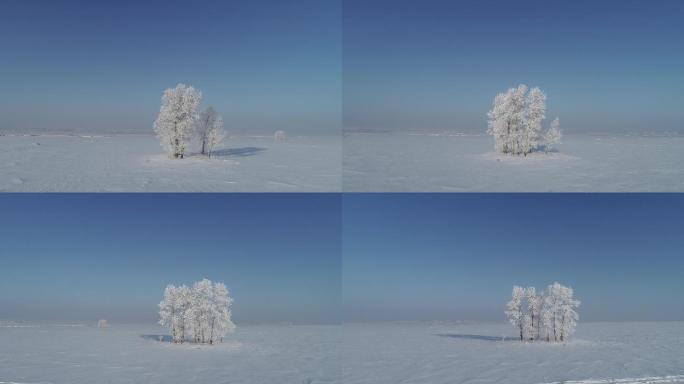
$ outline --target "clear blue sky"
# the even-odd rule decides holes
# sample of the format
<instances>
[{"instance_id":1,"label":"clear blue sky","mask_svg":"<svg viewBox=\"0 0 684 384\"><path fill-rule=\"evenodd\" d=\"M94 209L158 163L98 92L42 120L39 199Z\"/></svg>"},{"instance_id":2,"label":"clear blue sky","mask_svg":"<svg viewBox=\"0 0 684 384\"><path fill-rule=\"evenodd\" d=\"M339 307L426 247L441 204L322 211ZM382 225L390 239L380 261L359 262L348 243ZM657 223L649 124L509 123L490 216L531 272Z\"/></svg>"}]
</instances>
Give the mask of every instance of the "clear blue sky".
<instances>
[{"instance_id":1,"label":"clear blue sky","mask_svg":"<svg viewBox=\"0 0 684 384\"><path fill-rule=\"evenodd\" d=\"M548 95L548 121L558 115L566 134L582 132L684 132L684 51L682 47L684 32L684 2L677 0L562 0L556 1L534 0L501 1L479 0L344 0L343 49L344 129L485 131L487 112L495 95L521 83L541 87Z\"/></svg>"},{"instance_id":2,"label":"clear blue sky","mask_svg":"<svg viewBox=\"0 0 684 384\"><path fill-rule=\"evenodd\" d=\"M117 322L153 322L157 320L157 307L167 283L189 284L204 277L225 282L235 300L233 311L236 324L271 322L328 323L339 321L341 293L340 280L340 195L312 194L217 194L123 194L101 195L57 194L20 195L0 194L0 234L0 319L64 321L92 321L102 318Z\"/></svg>"},{"instance_id":3,"label":"clear blue sky","mask_svg":"<svg viewBox=\"0 0 684 384\"><path fill-rule=\"evenodd\" d=\"M0 117L0 130L96 131L149 133L159 108L162 91L181 82L195 86L204 92L204 106L213 105L224 117L227 129L234 133L271 133L280 128L289 132L335 134L339 132L341 119L341 3L337 0L202 0L198 1L154 0L139 1L41 0L3 0L0 4Z\"/></svg>"},{"instance_id":4,"label":"clear blue sky","mask_svg":"<svg viewBox=\"0 0 684 384\"><path fill-rule=\"evenodd\" d=\"M505 321L503 311L513 285L532 285L540 289L556 281L572 286L581 302L580 316L585 320L684 320L684 278L684 196L651 194L396 194L348 194L344 196L343 281L344 318L353 321L399 320L472 320Z\"/></svg>"}]
</instances>

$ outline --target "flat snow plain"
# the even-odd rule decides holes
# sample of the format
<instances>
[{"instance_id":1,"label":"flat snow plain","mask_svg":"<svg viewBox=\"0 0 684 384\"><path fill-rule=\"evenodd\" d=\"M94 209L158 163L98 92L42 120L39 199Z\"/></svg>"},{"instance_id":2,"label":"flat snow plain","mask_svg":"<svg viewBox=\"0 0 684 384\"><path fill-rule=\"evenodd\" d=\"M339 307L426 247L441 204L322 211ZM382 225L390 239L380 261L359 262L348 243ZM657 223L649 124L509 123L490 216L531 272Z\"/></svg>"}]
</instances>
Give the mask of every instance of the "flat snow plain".
<instances>
[{"instance_id":1,"label":"flat snow plain","mask_svg":"<svg viewBox=\"0 0 684 384\"><path fill-rule=\"evenodd\" d=\"M340 326L262 326L252 325L240 326L220 344L214 346L176 345L159 339L159 335L169 335L163 328L152 325L114 325L103 330L92 326L67 326L45 325L0 326L0 383L51 383L55 384L134 383L156 384L221 383L300 384L339 383L341 372L339 361Z\"/></svg>"},{"instance_id":2,"label":"flat snow plain","mask_svg":"<svg viewBox=\"0 0 684 384\"><path fill-rule=\"evenodd\" d=\"M412 383L451 384L492 383L525 384L549 383L562 384L607 384L684 383L684 322L645 322L641 323L580 323L572 340L566 344L532 343L519 343L510 325L497 323L465 324L392 323L372 324L345 324L343 334L343 383L348 384Z\"/></svg>"},{"instance_id":3,"label":"flat snow plain","mask_svg":"<svg viewBox=\"0 0 684 384\"><path fill-rule=\"evenodd\" d=\"M40 135L36 136L0 136L0 192L339 192L341 188L341 138L334 136L289 137L284 141L276 141L271 137L229 137L211 159L196 154L182 160L171 160L164 154L156 137L135 135L97 136Z\"/></svg>"},{"instance_id":4,"label":"flat snow plain","mask_svg":"<svg viewBox=\"0 0 684 384\"><path fill-rule=\"evenodd\" d=\"M358 192L683 192L684 186L684 137L580 135L564 137L556 153L536 153L526 157L501 155L494 152L492 138L484 135L373 133L345 133L343 141L343 187L345 191Z\"/></svg>"}]
</instances>

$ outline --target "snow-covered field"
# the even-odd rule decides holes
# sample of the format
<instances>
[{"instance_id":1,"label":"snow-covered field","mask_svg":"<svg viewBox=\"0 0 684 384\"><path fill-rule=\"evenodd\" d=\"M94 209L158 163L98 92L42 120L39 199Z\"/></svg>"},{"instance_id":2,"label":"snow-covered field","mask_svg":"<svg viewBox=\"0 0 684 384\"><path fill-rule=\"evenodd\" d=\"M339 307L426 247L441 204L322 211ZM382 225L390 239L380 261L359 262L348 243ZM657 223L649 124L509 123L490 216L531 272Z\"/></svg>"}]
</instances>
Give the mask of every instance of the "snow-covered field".
<instances>
[{"instance_id":1,"label":"snow-covered field","mask_svg":"<svg viewBox=\"0 0 684 384\"><path fill-rule=\"evenodd\" d=\"M216 346L174 345L168 341L168 332L154 325L114 325L104 329L88 326L0 324L0 383L89 383L258 383L263 384L370 383L488 383L539 384L543 383L606 384L684 383L684 322L580 323L573 340L567 344L521 343L515 339L515 331L507 324L492 323L470 324L406 323L347 324L340 326L242 325L221 344Z\"/></svg>"},{"instance_id":2,"label":"snow-covered field","mask_svg":"<svg viewBox=\"0 0 684 384\"><path fill-rule=\"evenodd\" d=\"M181 160L171 160L165 155L156 138L149 136L121 135L117 136L42 136L0 136L0 192L238 192L339 192L341 188L341 138L333 136L289 137L284 141L276 141L271 137L228 137L212 159L197 155Z\"/></svg>"},{"instance_id":3,"label":"snow-covered field","mask_svg":"<svg viewBox=\"0 0 684 384\"><path fill-rule=\"evenodd\" d=\"M368 192L400 191L431 192L603 192L683 192L684 186L684 137L616 136L580 135L564 137L556 153L538 153L525 157L501 155L493 152L493 139L485 135L443 135L384 133L349 133L344 136L343 187L345 191Z\"/></svg>"},{"instance_id":4,"label":"snow-covered field","mask_svg":"<svg viewBox=\"0 0 684 384\"><path fill-rule=\"evenodd\" d=\"M340 326L261 326L251 325L239 326L234 334L229 334L223 344L213 346L177 345L161 340L159 335L169 335L163 328L152 325L113 325L102 330L91 326L0 326L0 383L52 383L56 384L141 383L149 384L160 383L225 383L296 384L339 383L341 372L339 361Z\"/></svg>"},{"instance_id":5,"label":"snow-covered field","mask_svg":"<svg viewBox=\"0 0 684 384\"><path fill-rule=\"evenodd\" d=\"M347 384L374 383L429 383L433 384L480 383L532 384L543 383L607 384L684 383L684 322L656 322L626 323L579 323L574 339L567 344L521 343L515 339L515 330L508 324L491 323L471 324L385 323L377 324L345 324L343 335L343 382Z\"/></svg>"}]
</instances>

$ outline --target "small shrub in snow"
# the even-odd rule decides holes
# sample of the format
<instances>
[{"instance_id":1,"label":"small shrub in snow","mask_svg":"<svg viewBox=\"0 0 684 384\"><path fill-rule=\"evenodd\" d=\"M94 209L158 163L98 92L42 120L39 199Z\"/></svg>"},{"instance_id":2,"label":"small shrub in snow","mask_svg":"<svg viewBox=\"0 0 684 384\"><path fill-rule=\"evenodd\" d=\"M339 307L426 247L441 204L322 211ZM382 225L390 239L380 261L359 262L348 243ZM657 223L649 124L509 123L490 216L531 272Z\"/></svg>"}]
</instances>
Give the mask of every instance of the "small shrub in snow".
<instances>
[{"instance_id":1,"label":"small shrub in snow","mask_svg":"<svg viewBox=\"0 0 684 384\"><path fill-rule=\"evenodd\" d=\"M579 317L577 311L580 301L575 299L573 289L562 285L557 282L549 286L539 295L534 287L525 288L517 286L513 287L511 300L507 304L505 312L511 324L518 330L521 341L528 341L541 340L557 342L564 342L573 334Z\"/></svg>"},{"instance_id":2,"label":"small shrub in snow","mask_svg":"<svg viewBox=\"0 0 684 384\"><path fill-rule=\"evenodd\" d=\"M277 141L283 141L286 139L286 135L284 131L280 130L279 130L274 133L274 140Z\"/></svg>"},{"instance_id":3,"label":"small shrub in snow","mask_svg":"<svg viewBox=\"0 0 684 384\"><path fill-rule=\"evenodd\" d=\"M178 158L182 159L185 155L187 142L191 140L198 116L197 112L203 95L192 87L180 83L176 87L165 90L162 99L162 106L158 116L154 123L154 129L161 143L171 158Z\"/></svg>"},{"instance_id":4,"label":"small shrub in snow","mask_svg":"<svg viewBox=\"0 0 684 384\"><path fill-rule=\"evenodd\" d=\"M101 320L98 320L97 325L98 328L108 328L110 326L107 320L103 319L99 319Z\"/></svg>"},{"instance_id":5,"label":"small shrub in snow","mask_svg":"<svg viewBox=\"0 0 684 384\"><path fill-rule=\"evenodd\" d=\"M540 148L557 142L555 133L551 134L551 129L546 133L542 133L542 123L546 116L546 94L536 87L530 89L526 85L522 84L515 88L511 88L507 92L498 94L494 99L492 108L488 113L488 134L494 137L496 151L507 154L526 155ZM558 141L560 138L560 127L558 121L554 120L558 134ZM554 142L547 142L550 138Z\"/></svg>"},{"instance_id":6,"label":"small shrub in snow","mask_svg":"<svg viewBox=\"0 0 684 384\"><path fill-rule=\"evenodd\" d=\"M164 299L159 303L160 313L160 319L159 324L168 328L175 343L184 343L189 336L194 343L204 343L213 344L221 341L226 333L234 330L235 326L231 319L231 312L230 307L233 301L224 283L213 283L206 278L189 287L184 285L177 287L169 284L164 291Z\"/></svg>"},{"instance_id":7,"label":"small shrub in snow","mask_svg":"<svg viewBox=\"0 0 684 384\"><path fill-rule=\"evenodd\" d=\"M211 157L214 147L222 141L225 137L224 130L223 118L215 111L213 107L209 107L204 110L201 113L197 123L197 133L201 148L200 153L205 154Z\"/></svg>"}]
</instances>

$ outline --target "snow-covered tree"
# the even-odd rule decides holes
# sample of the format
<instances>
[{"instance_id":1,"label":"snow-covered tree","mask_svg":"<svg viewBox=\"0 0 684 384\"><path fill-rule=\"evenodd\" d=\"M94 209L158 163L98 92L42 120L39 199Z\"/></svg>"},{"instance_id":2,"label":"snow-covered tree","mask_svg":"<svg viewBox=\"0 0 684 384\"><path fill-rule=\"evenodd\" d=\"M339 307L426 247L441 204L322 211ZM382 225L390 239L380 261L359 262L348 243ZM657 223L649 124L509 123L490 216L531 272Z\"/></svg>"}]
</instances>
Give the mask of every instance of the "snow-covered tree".
<instances>
[{"instance_id":1,"label":"snow-covered tree","mask_svg":"<svg viewBox=\"0 0 684 384\"><path fill-rule=\"evenodd\" d=\"M545 118L546 110L546 94L537 87L529 89L527 85L522 84L497 95L493 102L492 108L488 113L488 134L494 137L496 151L508 154L520 154L527 155L543 144L542 129L542 123Z\"/></svg>"},{"instance_id":2,"label":"snow-covered tree","mask_svg":"<svg viewBox=\"0 0 684 384\"><path fill-rule=\"evenodd\" d=\"M207 341L211 344L221 341L226 333L231 332L235 329L235 326L231 319L232 315L230 308L233 300L229 295L229 292L224 283L215 283L212 288L211 302L209 307L208 318L208 337Z\"/></svg>"},{"instance_id":3,"label":"snow-covered tree","mask_svg":"<svg viewBox=\"0 0 684 384\"><path fill-rule=\"evenodd\" d=\"M164 291L164 298L159 304L159 312L160 318L159 323L160 325L169 329L174 342L179 342L178 334L177 315L176 301L177 293L176 294L177 288L173 285L168 285Z\"/></svg>"},{"instance_id":4,"label":"snow-covered tree","mask_svg":"<svg viewBox=\"0 0 684 384\"><path fill-rule=\"evenodd\" d=\"M575 299L573 289L555 282L554 284L548 286L545 292L546 301L548 301L548 310L551 312L549 316L552 320L553 336L555 341L565 342L574 332L579 316L576 310L580 306L580 301Z\"/></svg>"},{"instance_id":5,"label":"snow-covered tree","mask_svg":"<svg viewBox=\"0 0 684 384\"><path fill-rule=\"evenodd\" d=\"M171 331L173 339L175 343L184 343L187 327L189 314L192 306L192 298L191 291L187 286L183 285L179 287L172 285L168 285L165 290L164 295L164 299L159 303L160 313L160 319L159 324L166 327Z\"/></svg>"},{"instance_id":6,"label":"snow-covered tree","mask_svg":"<svg viewBox=\"0 0 684 384\"><path fill-rule=\"evenodd\" d=\"M193 284L192 288L185 286L178 287L171 285L167 286L164 293L164 300L159 304L160 310L160 325L167 327L171 331L174 342L181 343L185 340L186 336L190 336L192 341L196 343L206 343L213 344L221 341L226 333L234 330L235 326L231 319L231 312L230 307L233 301L224 283L213 283L207 278Z\"/></svg>"},{"instance_id":7,"label":"snow-covered tree","mask_svg":"<svg viewBox=\"0 0 684 384\"><path fill-rule=\"evenodd\" d=\"M274 140L277 141L283 141L286 139L286 135L284 131L280 130L279 130L274 133Z\"/></svg>"},{"instance_id":8,"label":"snow-covered tree","mask_svg":"<svg viewBox=\"0 0 684 384\"><path fill-rule=\"evenodd\" d=\"M580 304L579 300L574 299L574 293L572 288L564 286L556 282L548 286L543 295L544 298L542 312L542 318L544 326L544 335L548 341L562 342L567 340L574 332L579 317L576 310Z\"/></svg>"},{"instance_id":9,"label":"snow-covered tree","mask_svg":"<svg viewBox=\"0 0 684 384\"><path fill-rule=\"evenodd\" d=\"M541 314L540 333L539 338L547 341L548 343L552 338L555 342L554 329L554 311L551 309L552 307L549 302L548 296L544 293L542 296L542 305Z\"/></svg>"},{"instance_id":10,"label":"snow-covered tree","mask_svg":"<svg viewBox=\"0 0 684 384\"><path fill-rule=\"evenodd\" d=\"M523 301L525 297L525 289L518 286L514 286L512 292L512 298L507 304L505 312L511 324L519 330L520 340L522 341L524 338L526 323L525 315L523 307Z\"/></svg>"},{"instance_id":11,"label":"snow-covered tree","mask_svg":"<svg viewBox=\"0 0 684 384\"><path fill-rule=\"evenodd\" d=\"M197 343L202 343L204 338L205 325L209 308L209 303L211 292L211 283L208 279L204 279L201 281L195 282L192 287L192 307L190 312L193 341Z\"/></svg>"},{"instance_id":12,"label":"snow-covered tree","mask_svg":"<svg viewBox=\"0 0 684 384\"><path fill-rule=\"evenodd\" d=\"M525 297L527 305L527 313L529 317L528 340L536 340L539 338L541 325L541 312L543 301L542 296L537 293L535 287L527 287L525 290Z\"/></svg>"},{"instance_id":13,"label":"snow-covered tree","mask_svg":"<svg viewBox=\"0 0 684 384\"><path fill-rule=\"evenodd\" d=\"M197 124L197 132L201 147L201 154L207 154L210 158L215 146L223 140L225 136L223 128L223 118L215 111L213 107L208 107L201 112Z\"/></svg>"},{"instance_id":14,"label":"snow-covered tree","mask_svg":"<svg viewBox=\"0 0 684 384\"><path fill-rule=\"evenodd\" d=\"M546 116L546 95L539 88L535 87L530 89L525 102L525 122L523 144L524 142L524 150L529 151L526 153L532 152L541 145L543 140L542 133L542 123Z\"/></svg>"},{"instance_id":15,"label":"snow-covered tree","mask_svg":"<svg viewBox=\"0 0 684 384\"><path fill-rule=\"evenodd\" d=\"M559 119L557 116L552 122L549 128L545 134L545 150L548 151L552 149L554 145L560 143L562 136L562 132L561 132Z\"/></svg>"},{"instance_id":16,"label":"snow-covered tree","mask_svg":"<svg viewBox=\"0 0 684 384\"><path fill-rule=\"evenodd\" d=\"M162 99L162 105L158 116L154 123L154 129L162 145L172 158L184 158L187 143L192 137L198 115L197 111L202 97L201 93L192 87L179 83L176 87L165 90Z\"/></svg>"},{"instance_id":17,"label":"snow-covered tree","mask_svg":"<svg viewBox=\"0 0 684 384\"><path fill-rule=\"evenodd\" d=\"M506 312L509 320L519 332L520 340L542 340L558 342L565 342L574 332L579 317L577 311L580 301L575 299L573 289L555 282L540 294L532 287L523 288L518 286L513 287L512 299L507 303Z\"/></svg>"},{"instance_id":18,"label":"snow-covered tree","mask_svg":"<svg viewBox=\"0 0 684 384\"><path fill-rule=\"evenodd\" d=\"M210 158L213 153L215 147L224 140L225 136L223 119L220 115L216 121L214 126L209 132L207 138L207 142L208 154Z\"/></svg>"}]
</instances>

